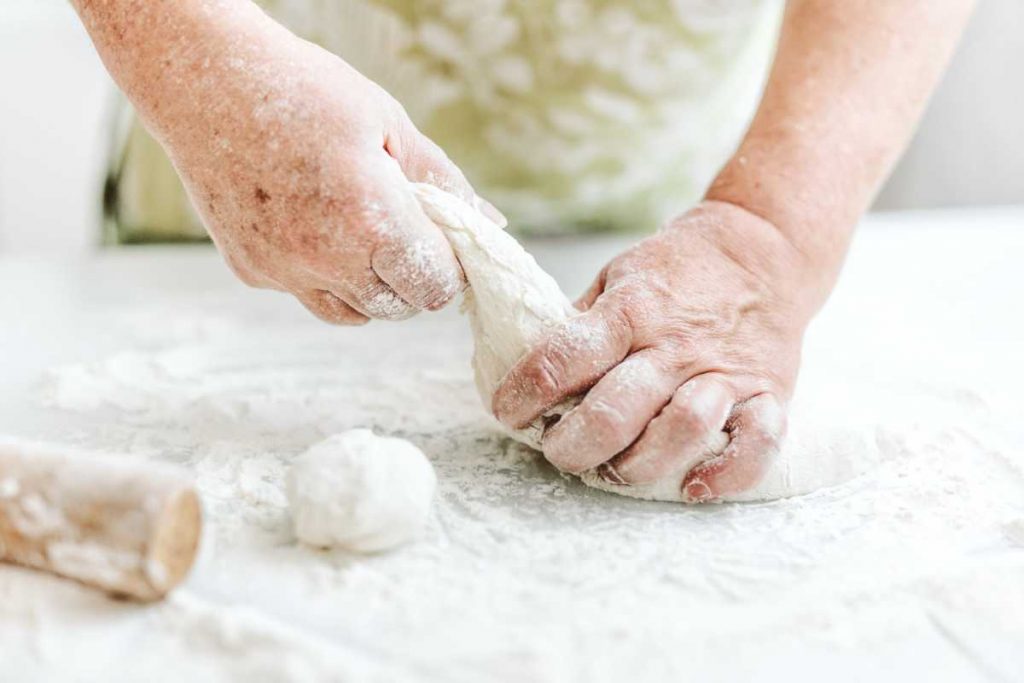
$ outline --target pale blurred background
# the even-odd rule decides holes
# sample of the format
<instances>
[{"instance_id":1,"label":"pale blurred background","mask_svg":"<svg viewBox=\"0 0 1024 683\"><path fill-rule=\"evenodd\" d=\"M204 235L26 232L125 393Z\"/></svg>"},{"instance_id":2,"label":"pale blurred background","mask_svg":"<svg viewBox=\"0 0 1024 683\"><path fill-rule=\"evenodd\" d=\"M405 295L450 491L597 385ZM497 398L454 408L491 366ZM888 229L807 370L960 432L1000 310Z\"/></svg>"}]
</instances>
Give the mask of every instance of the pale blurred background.
<instances>
[{"instance_id":1,"label":"pale blurred background","mask_svg":"<svg viewBox=\"0 0 1024 683\"><path fill-rule=\"evenodd\" d=\"M109 129L114 88L66 0L0 0L0 252L78 251L92 248L99 240L100 209L99 197L110 137ZM1019 0L982 0L947 77L936 96L911 147L877 201L877 210L898 210L996 204L1024 204L1024 100L1019 89L1024 68L1024 44L1014 27L1024 26L1024 3Z\"/></svg>"}]
</instances>

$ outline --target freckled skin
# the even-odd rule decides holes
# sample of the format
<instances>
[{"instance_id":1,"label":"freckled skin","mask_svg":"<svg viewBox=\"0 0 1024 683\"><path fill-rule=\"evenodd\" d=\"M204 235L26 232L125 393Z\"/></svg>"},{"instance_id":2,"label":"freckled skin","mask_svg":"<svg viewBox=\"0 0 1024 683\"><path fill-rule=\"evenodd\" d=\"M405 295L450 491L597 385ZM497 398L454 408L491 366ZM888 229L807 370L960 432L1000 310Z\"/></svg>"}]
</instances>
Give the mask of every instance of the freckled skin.
<instances>
[{"instance_id":1,"label":"freckled skin","mask_svg":"<svg viewBox=\"0 0 1024 683\"><path fill-rule=\"evenodd\" d=\"M147 0L75 0L75 4L104 62L146 124L169 153L210 234L231 269L248 285L291 292L317 316L334 323L360 324L371 318L402 319L421 309L436 309L448 303L464 286L461 269L442 234L421 211L405 181L431 182L470 201L477 198L462 174L432 142L418 132L396 100L332 54L289 33L247 0L178 0L172 3Z\"/></svg>"},{"instance_id":2,"label":"freckled skin","mask_svg":"<svg viewBox=\"0 0 1024 683\"><path fill-rule=\"evenodd\" d=\"M784 435L786 402L794 390L803 332L837 279L853 228L905 144L973 6L972 0L788 0L774 66L756 116L738 150L709 189L704 203L610 263L581 302L586 312L555 330L512 369L495 396L494 413L509 425L522 427L567 398L584 394L580 405L548 428L543 446L549 460L570 472L596 467L610 481L625 485L685 472L684 493L697 502L741 492L757 483ZM405 181L429 182L468 199L503 223L438 148L415 129L399 104L343 61L277 26L248 0L72 0L108 69L176 165L212 237L233 271L249 285L287 290L325 321L358 325L372 317L396 319L445 304L464 286L461 270L445 239L423 214ZM729 445L707 450L726 431Z\"/></svg>"}]
</instances>

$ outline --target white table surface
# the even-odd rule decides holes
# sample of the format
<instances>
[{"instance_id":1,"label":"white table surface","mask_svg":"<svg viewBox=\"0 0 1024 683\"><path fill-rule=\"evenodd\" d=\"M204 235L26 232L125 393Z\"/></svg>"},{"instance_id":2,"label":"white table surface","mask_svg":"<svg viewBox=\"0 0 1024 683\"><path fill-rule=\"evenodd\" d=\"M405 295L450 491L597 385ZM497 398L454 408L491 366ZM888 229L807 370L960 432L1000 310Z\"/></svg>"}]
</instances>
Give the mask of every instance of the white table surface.
<instances>
[{"instance_id":1,"label":"white table surface","mask_svg":"<svg viewBox=\"0 0 1024 683\"><path fill-rule=\"evenodd\" d=\"M874 386L867 410L901 455L837 490L774 503L693 508L633 501L585 489L497 435L472 394L467 326L453 310L400 323L339 330L321 325L281 294L249 291L233 281L214 252L201 248L131 248L70 260L0 257L0 432L178 463L196 473L208 515L203 556L186 585L165 604L146 608L115 602L71 583L14 567L0 566L0 662L22 680L788 680L1021 680L1024 676L1024 430L1021 426L1024 324L1024 208L873 216L861 230L840 287L809 336L805 370L811 399L845 405ZM422 541L393 553L363 559L295 546L280 482L290 459L321 437L357 425L402 435L424 447L441 479L435 514ZM570 293L577 292L626 239L533 242L528 245ZM416 407L440 401L452 406L447 419Z\"/></svg>"}]
</instances>

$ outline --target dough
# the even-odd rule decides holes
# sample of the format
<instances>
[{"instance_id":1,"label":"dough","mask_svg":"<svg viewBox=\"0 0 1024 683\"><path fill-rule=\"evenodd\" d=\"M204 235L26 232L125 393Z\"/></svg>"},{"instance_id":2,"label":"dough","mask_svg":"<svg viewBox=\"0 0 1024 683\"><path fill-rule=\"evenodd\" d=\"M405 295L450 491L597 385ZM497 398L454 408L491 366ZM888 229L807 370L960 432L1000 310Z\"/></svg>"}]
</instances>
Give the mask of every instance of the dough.
<instances>
[{"instance_id":1,"label":"dough","mask_svg":"<svg viewBox=\"0 0 1024 683\"><path fill-rule=\"evenodd\" d=\"M474 339L473 364L477 389L484 404L489 408L493 394L505 374L550 328L578 312L553 280L516 241L480 212L459 199L429 184L413 185L423 210L443 230L461 263L469 284L464 296L463 311L468 315ZM862 472L879 459L873 432L857 429L825 429L789 437L783 451L759 485L749 491L725 500L766 500L805 493L845 481ZM610 484L589 471L580 476L586 484L619 494L646 499L685 502L680 492L684 472L665 480L642 486L626 486ZM517 440L539 450L543 426L540 420L525 429L508 432ZM708 459L723 451L729 440L724 432L718 442L709 446ZM548 415L560 415L572 409L579 400L570 400L554 408Z\"/></svg>"},{"instance_id":2,"label":"dough","mask_svg":"<svg viewBox=\"0 0 1024 683\"><path fill-rule=\"evenodd\" d=\"M477 389L485 405L489 407L492 395L507 371L542 337L546 330L578 312L553 279L515 239L478 211L459 199L431 185L416 184L415 189L421 205L427 214L444 232L463 267L469 286L464 295L462 309L468 315L474 340L473 365ZM527 429L509 433L516 439L539 450L543 427L539 421Z\"/></svg>"},{"instance_id":3,"label":"dough","mask_svg":"<svg viewBox=\"0 0 1024 683\"><path fill-rule=\"evenodd\" d=\"M331 437L314 445L295 460L289 473L287 493L296 535L302 542L319 547L338 547L358 552L370 553L386 550L411 540L420 532L428 516L436 484L436 477L430 462L416 446L402 439L377 436L368 429L355 429Z\"/></svg>"}]
</instances>

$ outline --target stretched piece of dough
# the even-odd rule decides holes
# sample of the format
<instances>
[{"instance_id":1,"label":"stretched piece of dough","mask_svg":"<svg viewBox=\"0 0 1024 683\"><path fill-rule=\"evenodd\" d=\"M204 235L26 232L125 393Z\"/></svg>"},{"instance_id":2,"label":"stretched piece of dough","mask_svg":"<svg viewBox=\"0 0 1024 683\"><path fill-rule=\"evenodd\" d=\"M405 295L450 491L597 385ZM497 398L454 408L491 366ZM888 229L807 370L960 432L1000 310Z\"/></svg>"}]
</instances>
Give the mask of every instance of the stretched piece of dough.
<instances>
[{"instance_id":1,"label":"stretched piece of dough","mask_svg":"<svg viewBox=\"0 0 1024 683\"><path fill-rule=\"evenodd\" d=\"M491 406L491 398L504 375L551 327L578 313L554 280L515 239L480 212L459 199L429 184L414 184L415 192L424 211L449 239L470 284L464 296L463 310L469 317L475 345L473 361L477 389L485 406ZM736 501L765 500L801 494L853 478L878 458L873 438L859 430L825 431L789 436L784 450L760 484L750 491L725 499ZM680 487L686 471L649 485L629 486L610 484L591 471L580 476L587 485L620 494L645 499L685 502ZM543 425L539 420L525 429L510 431L510 436L540 451ZM708 458L723 452L729 437L723 433L717 443L709 445ZM549 415L561 415L574 408L578 399L559 404Z\"/></svg>"}]
</instances>

